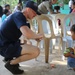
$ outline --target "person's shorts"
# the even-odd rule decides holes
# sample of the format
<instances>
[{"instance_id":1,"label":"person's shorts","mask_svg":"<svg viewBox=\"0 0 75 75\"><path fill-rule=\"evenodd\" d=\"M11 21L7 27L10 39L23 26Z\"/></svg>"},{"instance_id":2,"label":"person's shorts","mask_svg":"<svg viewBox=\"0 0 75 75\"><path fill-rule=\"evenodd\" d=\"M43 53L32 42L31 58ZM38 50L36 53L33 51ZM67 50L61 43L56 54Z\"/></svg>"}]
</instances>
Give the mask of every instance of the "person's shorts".
<instances>
[{"instance_id":1,"label":"person's shorts","mask_svg":"<svg viewBox=\"0 0 75 75\"><path fill-rule=\"evenodd\" d=\"M68 56L68 61L67 62L70 67L75 68L75 58L69 57Z\"/></svg>"},{"instance_id":2,"label":"person's shorts","mask_svg":"<svg viewBox=\"0 0 75 75\"><path fill-rule=\"evenodd\" d=\"M21 47L19 42L14 43L16 44L10 44L4 47L0 50L0 53L3 57L8 58L19 57L21 54L22 47Z\"/></svg>"}]
</instances>

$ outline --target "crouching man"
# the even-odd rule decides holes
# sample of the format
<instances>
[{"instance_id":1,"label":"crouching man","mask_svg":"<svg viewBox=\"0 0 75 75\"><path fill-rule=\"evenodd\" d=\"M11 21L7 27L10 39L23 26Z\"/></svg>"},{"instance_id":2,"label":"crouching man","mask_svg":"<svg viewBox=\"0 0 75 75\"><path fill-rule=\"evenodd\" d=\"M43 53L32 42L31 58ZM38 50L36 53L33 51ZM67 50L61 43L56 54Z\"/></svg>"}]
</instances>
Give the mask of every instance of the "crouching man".
<instances>
[{"instance_id":1,"label":"crouching man","mask_svg":"<svg viewBox=\"0 0 75 75\"><path fill-rule=\"evenodd\" d=\"M0 31L0 53L1 55L9 60L5 65L5 68L9 70L11 73L16 74L22 74L24 71L18 68L20 67L18 66L20 62L26 61L37 57L39 55L40 51L38 47L31 45L25 44L21 46L19 39L21 35L22 35L29 39L41 40L43 38L43 34L39 33L40 34L35 34L33 31L29 29L29 24L27 23L27 19L31 19L35 17L38 13L38 11L37 13L38 8L37 4L32 1L27 1L27 2L25 6L22 11L23 12L18 12L14 13L7 17L1 26ZM12 58L16 57L15 58L15 59Z\"/></svg>"}]
</instances>

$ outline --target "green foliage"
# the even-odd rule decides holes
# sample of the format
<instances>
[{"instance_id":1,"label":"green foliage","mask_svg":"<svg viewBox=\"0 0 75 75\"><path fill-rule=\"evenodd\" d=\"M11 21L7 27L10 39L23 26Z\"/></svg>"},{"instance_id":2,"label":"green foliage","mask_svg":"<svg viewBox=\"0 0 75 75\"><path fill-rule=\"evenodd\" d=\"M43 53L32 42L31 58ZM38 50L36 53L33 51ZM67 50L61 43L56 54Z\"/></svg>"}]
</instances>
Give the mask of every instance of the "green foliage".
<instances>
[{"instance_id":1,"label":"green foliage","mask_svg":"<svg viewBox=\"0 0 75 75\"><path fill-rule=\"evenodd\" d=\"M3 6L6 4L10 4L11 9L12 9L17 5L18 1L19 0L0 0L0 5Z\"/></svg>"},{"instance_id":2,"label":"green foliage","mask_svg":"<svg viewBox=\"0 0 75 75\"><path fill-rule=\"evenodd\" d=\"M64 4L68 4L69 0L64 0Z\"/></svg>"},{"instance_id":3,"label":"green foliage","mask_svg":"<svg viewBox=\"0 0 75 75\"><path fill-rule=\"evenodd\" d=\"M57 3L55 4L60 4L62 1L64 4L68 4L69 0L57 0ZM39 4L44 0L31 0L38 3ZM22 0L24 2L27 0Z\"/></svg>"},{"instance_id":4,"label":"green foliage","mask_svg":"<svg viewBox=\"0 0 75 75\"><path fill-rule=\"evenodd\" d=\"M69 0L58 0L58 3L63 2L64 4L68 4Z\"/></svg>"}]
</instances>

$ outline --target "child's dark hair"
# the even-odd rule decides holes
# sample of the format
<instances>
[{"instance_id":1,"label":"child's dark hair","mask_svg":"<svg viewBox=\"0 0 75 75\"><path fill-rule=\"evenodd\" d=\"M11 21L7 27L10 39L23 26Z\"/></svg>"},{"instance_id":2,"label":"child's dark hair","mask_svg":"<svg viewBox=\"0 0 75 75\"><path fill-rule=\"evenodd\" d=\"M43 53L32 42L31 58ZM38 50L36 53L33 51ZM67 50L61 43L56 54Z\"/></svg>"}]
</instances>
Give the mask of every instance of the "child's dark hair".
<instances>
[{"instance_id":1,"label":"child's dark hair","mask_svg":"<svg viewBox=\"0 0 75 75\"><path fill-rule=\"evenodd\" d=\"M56 10L60 10L60 6L54 6L55 11Z\"/></svg>"},{"instance_id":2,"label":"child's dark hair","mask_svg":"<svg viewBox=\"0 0 75 75\"><path fill-rule=\"evenodd\" d=\"M3 14L7 14L9 12L6 8L3 12Z\"/></svg>"},{"instance_id":3,"label":"child's dark hair","mask_svg":"<svg viewBox=\"0 0 75 75\"><path fill-rule=\"evenodd\" d=\"M74 23L70 29L71 32L72 30L75 34L75 25Z\"/></svg>"}]
</instances>

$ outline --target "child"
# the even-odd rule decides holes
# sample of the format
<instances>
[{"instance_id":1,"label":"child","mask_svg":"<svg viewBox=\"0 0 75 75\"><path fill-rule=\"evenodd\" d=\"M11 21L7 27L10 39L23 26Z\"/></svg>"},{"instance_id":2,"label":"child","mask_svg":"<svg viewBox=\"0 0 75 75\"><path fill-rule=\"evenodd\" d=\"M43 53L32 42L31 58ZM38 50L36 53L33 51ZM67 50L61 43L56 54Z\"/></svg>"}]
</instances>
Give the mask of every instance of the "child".
<instances>
[{"instance_id":1,"label":"child","mask_svg":"<svg viewBox=\"0 0 75 75\"><path fill-rule=\"evenodd\" d=\"M75 50L72 48L67 48L64 52L64 56L67 57L68 57L68 58L67 62L70 67L75 71ZM75 39L75 24L73 25L72 26L70 30L72 35L71 36L74 41Z\"/></svg>"}]
</instances>

